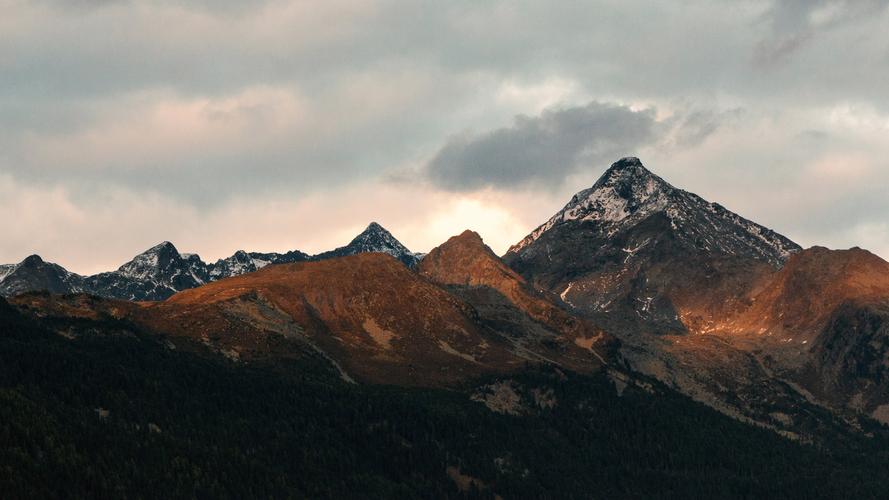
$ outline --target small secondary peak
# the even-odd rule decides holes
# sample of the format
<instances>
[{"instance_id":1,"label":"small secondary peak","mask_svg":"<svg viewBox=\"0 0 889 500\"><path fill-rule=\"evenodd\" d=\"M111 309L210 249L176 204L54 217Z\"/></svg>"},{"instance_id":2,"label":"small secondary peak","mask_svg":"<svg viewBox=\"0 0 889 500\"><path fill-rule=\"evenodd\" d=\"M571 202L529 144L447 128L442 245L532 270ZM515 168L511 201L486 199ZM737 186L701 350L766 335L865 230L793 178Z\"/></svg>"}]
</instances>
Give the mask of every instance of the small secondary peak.
<instances>
[{"instance_id":1,"label":"small secondary peak","mask_svg":"<svg viewBox=\"0 0 889 500\"><path fill-rule=\"evenodd\" d=\"M34 254L27 257L22 261L21 265L28 267L32 267L44 264L45 262L39 255Z\"/></svg>"}]
</instances>

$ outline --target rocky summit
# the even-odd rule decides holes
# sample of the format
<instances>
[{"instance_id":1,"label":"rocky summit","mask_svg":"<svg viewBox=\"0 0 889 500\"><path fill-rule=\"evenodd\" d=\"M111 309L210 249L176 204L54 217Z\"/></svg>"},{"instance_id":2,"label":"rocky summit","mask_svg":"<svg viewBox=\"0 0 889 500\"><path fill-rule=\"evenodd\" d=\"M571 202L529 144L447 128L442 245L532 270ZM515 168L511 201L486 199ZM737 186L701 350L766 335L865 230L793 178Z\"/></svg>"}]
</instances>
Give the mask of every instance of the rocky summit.
<instances>
[{"instance_id":1,"label":"rocky summit","mask_svg":"<svg viewBox=\"0 0 889 500\"><path fill-rule=\"evenodd\" d=\"M889 263L863 250L834 251L816 247L805 251L786 237L672 185L648 170L637 158L624 158L614 163L592 187L576 194L564 208L510 249L503 258L512 269L537 288L558 296L574 314L600 324L620 341L622 358L636 370L649 374L726 413L794 434L804 424L827 425L824 420L812 424L813 407L827 408L846 419L860 412L889 422L884 369L888 366L886 337Z\"/></svg>"},{"instance_id":2,"label":"rocky summit","mask_svg":"<svg viewBox=\"0 0 889 500\"><path fill-rule=\"evenodd\" d=\"M180 253L172 243L166 241L146 250L115 270L85 277L69 272L57 264L45 263L35 254L19 264L0 265L0 296L10 296L31 291L49 291L55 293L74 293L85 292L104 297L138 301L154 301L163 300L178 292L200 286L214 281L256 271L270 264L282 264L331 258L362 253L383 253L391 255L410 268L416 267L420 256L407 249L388 231L377 223L372 223L346 246L313 256L297 250L291 250L284 253L236 251L232 256L207 264L196 254Z\"/></svg>"},{"instance_id":3,"label":"rocky summit","mask_svg":"<svg viewBox=\"0 0 889 500\"><path fill-rule=\"evenodd\" d=\"M77 450L108 434L109 427L126 453L162 442L174 448L158 454L159 468L171 474L166 456L182 456L181 441L217 449L221 434L180 423L206 422L187 413L212 409L211 420L225 422L226 436L252 436L239 470L277 462L293 450L310 450L318 443L336 443L353 465L356 442L400 456L400 464L429 459L427 480L467 485L491 497L550 497L558 482L541 487L544 470L581 470L572 477L633 457L660 472L669 471L684 485L690 476L683 464L709 471L717 464L716 485L687 496L718 497L725 479L745 485L744 496L761 497L775 492L750 487L749 476L763 477L779 471L770 484L786 484L780 496L835 497L840 490L859 492L861 497L885 497L883 482L857 477L837 486L834 473L882 470L889 457L889 262L858 248L840 251L817 247L804 250L782 235L668 183L635 158L621 158L592 187L580 191L559 211L499 258L475 231L463 231L422 256L411 252L388 231L374 222L345 246L313 256L295 250L284 253L235 252L232 256L205 264L196 254L182 254L169 242L159 243L113 271L84 277L32 255L19 264L0 266L0 375L16 381L15 387L42 386L43 400L0 388L0 398L15 415L43 414L33 401L78 408L64 442L79 438L82 427L93 433L89 441L63 450ZM41 432L8 433L22 444L17 450L39 449L32 460L42 460L46 450L33 443L33 436L52 435L58 424ZM251 491L281 492L288 473L257 483ZM662 491L638 490L631 495L619 486L614 497L658 496ZM342 421L334 427L357 433L341 439L326 426L337 415ZM676 456L650 455L652 438ZM477 462L453 459L455 452L485 455ZM152 414L150 422L128 406L131 400ZM565 489L566 497L585 496L576 484ZM315 415L301 425L290 425L294 415ZM56 392L53 380L76 381ZM159 386L172 394L158 406ZM693 484L711 484L709 476L695 476ZM229 404L244 404L229 420ZM594 482L597 486L614 477L609 471ZM40 373L22 386L21 374ZM244 383L245 377L260 377L261 383ZM397 488L380 495L401 497ZM369 461L371 471L386 459ZM265 458L256 458L255 449L265 449Z\"/></svg>"},{"instance_id":4,"label":"rocky summit","mask_svg":"<svg viewBox=\"0 0 889 500\"><path fill-rule=\"evenodd\" d=\"M84 291L84 284L81 276L69 272L60 266L46 262L37 255L31 255L18 264L12 265L7 265L0 267L0 295L7 296L12 296L32 290L43 290L55 293L67 293Z\"/></svg>"},{"instance_id":5,"label":"rocky summit","mask_svg":"<svg viewBox=\"0 0 889 500\"><path fill-rule=\"evenodd\" d=\"M373 221L347 245L312 257L317 260L363 253L384 253L392 256L411 268L415 268L419 260L419 255L410 251L387 230L377 223Z\"/></svg>"},{"instance_id":6,"label":"rocky summit","mask_svg":"<svg viewBox=\"0 0 889 500\"><path fill-rule=\"evenodd\" d=\"M785 237L686 191L674 187L650 171L636 158L623 158L612 165L593 186L574 195L565 207L509 250L503 259L514 269L538 287L558 294L566 304L585 313L619 312L666 331L683 331L695 326L690 323L703 311L709 314L719 309L730 308L752 288L759 276L777 269L800 247ZM734 299L722 300L730 294Z\"/></svg>"}]
</instances>

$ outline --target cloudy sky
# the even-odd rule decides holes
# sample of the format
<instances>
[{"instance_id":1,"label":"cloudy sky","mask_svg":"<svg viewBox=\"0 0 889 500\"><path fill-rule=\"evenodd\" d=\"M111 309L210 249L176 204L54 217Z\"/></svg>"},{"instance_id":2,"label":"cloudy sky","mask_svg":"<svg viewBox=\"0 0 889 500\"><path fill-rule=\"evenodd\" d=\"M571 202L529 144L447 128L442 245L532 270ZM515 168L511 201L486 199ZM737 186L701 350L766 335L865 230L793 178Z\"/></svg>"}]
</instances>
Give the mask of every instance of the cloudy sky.
<instances>
[{"instance_id":1,"label":"cloudy sky","mask_svg":"<svg viewBox=\"0 0 889 500\"><path fill-rule=\"evenodd\" d=\"M237 250L316 252L343 244L375 219L413 250L424 251L466 228L476 229L499 254L560 208L574 192L589 186L618 157L634 155L665 179L785 234L802 245L861 246L889 258L889 12L886 1L692 1L500 2L338 1L311 2L212 0L0 0L0 263L17 262L33 252L82 274L111 269L163 239L212 260Z\"/></svg>"}]
</instances>

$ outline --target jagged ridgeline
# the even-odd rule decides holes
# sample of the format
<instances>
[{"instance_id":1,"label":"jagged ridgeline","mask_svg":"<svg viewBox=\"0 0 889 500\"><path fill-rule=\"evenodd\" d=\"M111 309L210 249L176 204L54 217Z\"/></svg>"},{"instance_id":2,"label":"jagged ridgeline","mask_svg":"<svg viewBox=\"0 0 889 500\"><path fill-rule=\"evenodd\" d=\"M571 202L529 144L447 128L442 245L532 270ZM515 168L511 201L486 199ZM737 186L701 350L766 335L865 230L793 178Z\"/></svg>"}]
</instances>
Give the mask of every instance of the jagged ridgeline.
<instances>
[{"instance_id":1,"label":"jagged ridgeline","mask_svg":"<svg viewBox=\"0 0 889 500\"><path fill-rule=\"evenodd\" d=\"M99 296L126 300L151 301L163 300L179 292L221 279L255 271L271 264L280 264L324 259L369 252L379 252L391 255L411 268L416 266L419 256L406 248L386 229L374 222L345 246L313 256L297 250L280 253L271 253L238 251L230 257L206 264L197 254L180 253L172 243L164 242L141 253L115 271L105 272L90 276L82 276L69 272L59 265L45 262L35 254L18 264L0 265L0 295L8 297L31 291L48 291L54 293L91 293Z\"/></svg>"},{"instance_id":2,"label":"jagged ridgeline","mask_svg":"<svg viewBox=\"0 0 889 500\"><path fill-rule=\"evenodd\" d=\"M32 255L19 264L0 266L0 320L1 434L12 445L0 450L1 491L30 492L36 483L47 496L59 496L60 480L74 497L85 491L131 496L162 479L172 496L245 497L348 497L363 491L370 497L591 498L788 498L887 497L889 408L889 263L865 250L804 249L776 232L666 182L634 158L623 158L500 258L472 230L453 237L423 256L413 253L375 222L345 246L321 254L240 252L211 264L163 242L112 272L84 278Z\"/></svg>"},{"instance_id":3,"label":"jagged ridgeline","mask_svg":"<svg viewBox=\"0 0 889 500\"><path fill-rule=\"evenodd\" d=\"M578 193L562 209L509 250L503 260L536 288L553 294L574 314L594 321L621 342L621 358L636 370L645 372L724 412L799 437L802 428L829 425L819 414L839 416L850 423L865 415L889 424L889 263L865 250L833 251L818 247L805 250L784 236L670 184L647 169L637 158L624 158L614 163L593 186ZM811 428L801 433L817 436Z\"/></svg>"}]
</instances>

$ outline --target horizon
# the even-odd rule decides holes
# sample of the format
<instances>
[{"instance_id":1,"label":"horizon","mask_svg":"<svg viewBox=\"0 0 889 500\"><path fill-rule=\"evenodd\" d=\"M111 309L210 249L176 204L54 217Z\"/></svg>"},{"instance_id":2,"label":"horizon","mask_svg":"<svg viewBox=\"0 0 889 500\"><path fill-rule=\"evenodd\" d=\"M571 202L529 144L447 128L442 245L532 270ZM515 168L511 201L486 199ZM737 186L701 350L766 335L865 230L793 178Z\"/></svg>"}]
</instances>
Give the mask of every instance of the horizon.
<instances>
[{"instance_id":1,"label":"horizon","mask_svg":"<svg viewBox=\"0 0 889 500\"><path fill-rule=\"evenodd\" d=\"M0 0L0 411L0 490L3 497L319 498L889 498L889 86L889 0L711 0L682 2L591 0L413 0Z\"/></svg>"},{"instance_id":2,"label":"horizon","mask_svg":"<svg viewBox=\"0 0 889 500\"><path fill-rule=\"evenodd\" d=\"M16 263L32 253L82 275L110 270L164 239L211 262L239 250L321 252L347 243L371 220L377 220L412 251L425 252L467 228L478 232L499 255L560 209L575 192L591 185L615 158L633 155L671 183L784 235L803 246L860 247L889 258L889 170L887 64L887 2L724 2L691 4L679 12L654 2L548 4L450 3L329 2L322 6L280 0L251 4L163 1L146 5L115 1L7 2L0 25L7 37L0 51L0 215L6 216L0 263Z\"/></svg>"},{"instance_id":3,"label":"horizon","mask_svg":"<svg viewBox=\"0 0 889 500\"><path fill-rule=\"evenodd\" d=\"M253 249L242 246L217 257L206 257L200 252L182 248L174 241L168 239L157 242L133 253L128 257L123 258L118 264L108 268L82 273L67 266L63 263L46 259L38 253L31 253L14 262L4 262L0 264L16 264L33 255L37 255L45 261L60 265L67 270L84 276L114 270L138 255L164 244L171 243L180 255L198 255L203 262L212 263L231 256L239 251L266 253L284 253L290 251L300 251L314 257L322 253L347 245L352 239L370 228L375 224L387 231L411 251L417 254L425 254L444 243L449 239L466 231L476 232L489 247L499 256L505 255L510 247L518 243L557 212L563 208L566 203L562 203L553 213L537 224L523 232L513 243L507 243L503 249L494 247L485 239L485 235L470 227L465 228L445 237L439 242L428 248L418 250L405 243L396 232L377 220L372 220L368 222L346 240L333 246L321 248L310 251L300 247L277 249ZM817 243L809 245L800 244L804 250L816 247L823 247L835 250L844 250L863 247L857 245L841 248L828 247ZM657 172L653 171L639 157L625 156L615 160L615 162L626 159L637 159L644 168L656 176L660 177ZM795 242L800 243L775 228L765 226L769 229L773 230ZM597 180L606 174L613 164L605 168ZM707 202L723 204L718 201L705 198ZM863 248L884 259L884 257L869 249ZM578 192L585 190L593 184L589 186L579 189ZM682 190L682 186L672 186ZM729 206L724 208L734 212ZM672 185L669 180L661 178ZM745 214L737 214L743 217Z\"/></svg>"}]
</instances>

